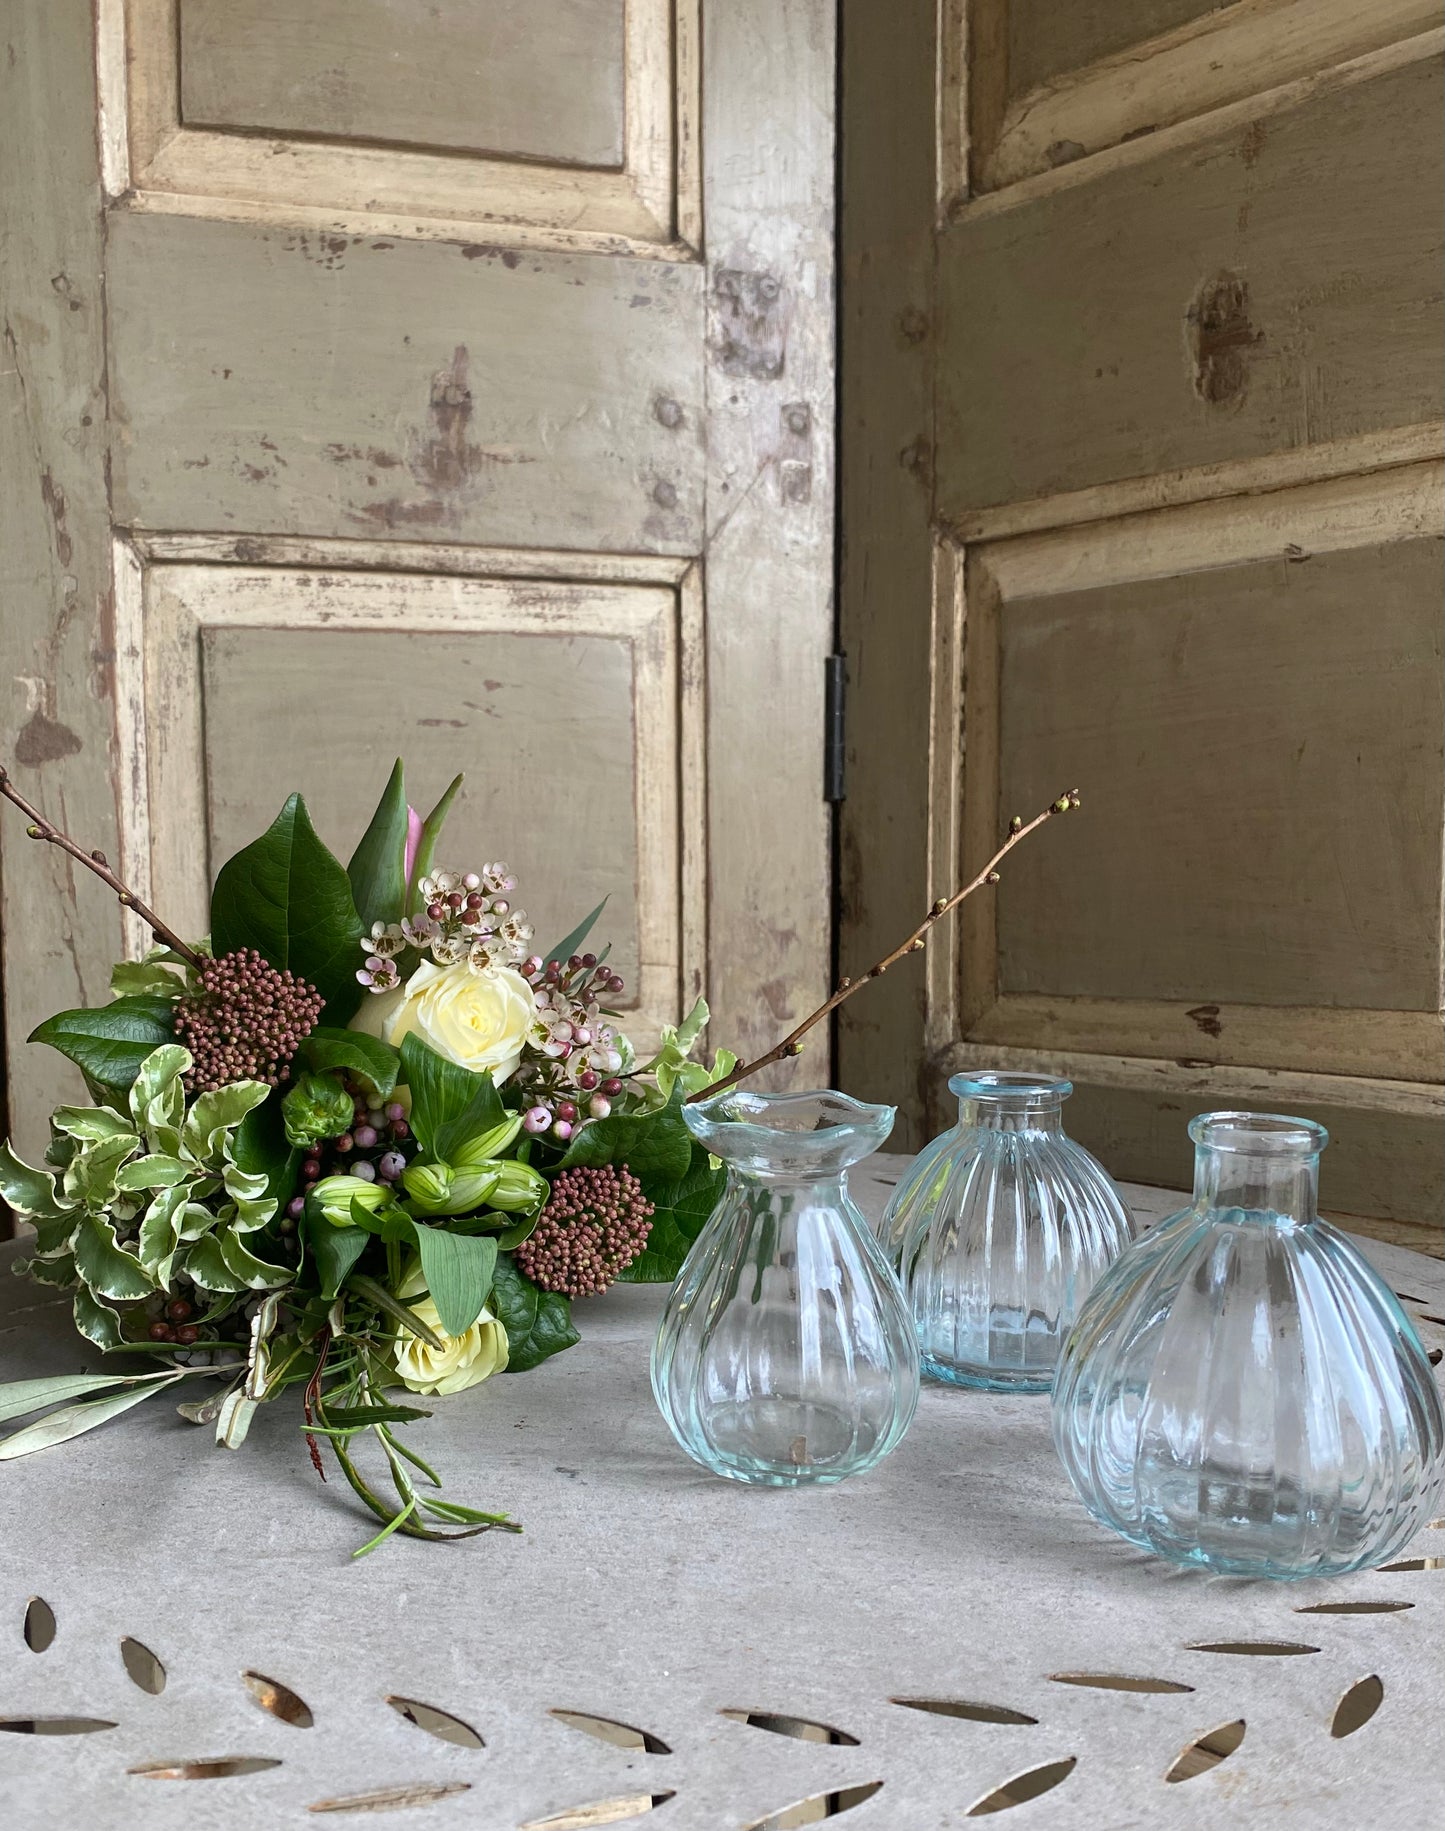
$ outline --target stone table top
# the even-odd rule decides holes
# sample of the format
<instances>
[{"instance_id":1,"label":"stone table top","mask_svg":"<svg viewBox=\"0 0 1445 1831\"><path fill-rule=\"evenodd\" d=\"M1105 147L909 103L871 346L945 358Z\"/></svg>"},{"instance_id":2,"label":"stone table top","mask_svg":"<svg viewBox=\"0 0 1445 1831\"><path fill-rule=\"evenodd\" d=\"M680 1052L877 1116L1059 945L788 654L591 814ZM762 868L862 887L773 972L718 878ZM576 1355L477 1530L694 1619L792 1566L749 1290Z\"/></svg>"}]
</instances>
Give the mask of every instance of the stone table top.
<instances>
[{"instance_id":1,"label":"stone table top","mask_svg":"<svg viewBox=\"0 0 1445 1831\"><path fill-rule=\"evenodd\" d=\"M1438 1520L1391 1570L1278 1586L1180 1572L1111 1537L1086 1517L1051 1451L1046 1401L926 1387L911 1434L880 1468L837 1488L758 1490L712 1479L677 1450L649 1395L647 1351L663 1291L625 1286L578 1308L583 1344L523 1378L501 1377L448 1401L409 1440L444 1469L450 1496L513 1514L527 1530L441 1546L397 1538L358 1563L348 1555L370 1529L348 1490L316 1481L289 1401L263 1407L241 1451L220 1451L163 1398L60 1448L0 1466L0 1727L53 1715L114 1724L100 1733L0 1735L0 1825L21 1831L275 1831L326 1815L438 1831L565 1831L661 1815L656 1831L776 1831L846 1814L850 1831L945 1831L986 1807L1051 1831L1366 1827L1423 1823L1440 1796L1445 1629L1445 1520ZM51 1293L8 1277L0 1282L0 1379L79 1369L88 1358ZM1437 1344L1445 1339L1445 1265L1393 1246L1361 1242ZM1192 1744L1244 1721L1243 1742L1181 1783L1164 1778ZM855 1194L876 1215L905 1160L880 1156L854 1175ZM159 1693L133 1681L120 1649L136 1641L164 1668ZM1331 1734L1349 1693L1379 1707L1353 1734ZM1156 1220L1181 1198L1125 1186L1137 1213ZM1061 1673L1151 1682L1154 1689L1060 1682ZM280 1685L303 1702L310 1725L287 1722ZM1198 1650L1219 1643L1274 1642L1267 1654Z\"/></svg>"}]
</instances>

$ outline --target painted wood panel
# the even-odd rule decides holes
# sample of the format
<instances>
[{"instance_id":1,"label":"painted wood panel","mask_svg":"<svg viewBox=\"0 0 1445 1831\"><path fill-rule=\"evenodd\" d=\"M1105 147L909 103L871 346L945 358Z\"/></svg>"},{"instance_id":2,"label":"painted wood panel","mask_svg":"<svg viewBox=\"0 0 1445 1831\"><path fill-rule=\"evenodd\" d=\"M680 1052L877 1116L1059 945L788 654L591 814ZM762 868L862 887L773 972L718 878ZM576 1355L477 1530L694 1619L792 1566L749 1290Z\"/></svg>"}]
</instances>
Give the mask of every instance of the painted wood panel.
<instances>
[{"instance_id":1,"label":"painted wood panel","mask_svg":"<svg viewBox=\"0 0 1445 1831\"><path fill-rule=\"evenodd\" d=\"M120 213L110 235L111 377L119 419L112 452L115 510L121 525L340 537L405 535L503 545L696 553L703 542L703 271L692 265L368 237L327 237L300 230Z\"/></svg>"},{"instance_id":2,"label":"painted wood panel","mask_svg":"<svg viewBox=\"0 0 1445 1831\"><path fill-rule=\"evenodd\" d=\"M531 0L524 10L505 0L431 0L426 6L395 0L180 0L180 111L185 124L485 153L601 167L621 166L624 151L624 0Z\"/></svg>"},{"instance_id":3,"label":"painted wood panel","mask_svg":"<svg viewBox=\"0 0 1445 1831\"><path fill-rule=\"evenodd\" d=\"M448 825L447 858L505 858L522 877L521 895L545 948L610 895L608 932L641 1038L655 1036L696 982L706 835L682 829L705 790L693 777L700 755L701 702L683 674L697 669L697 625L668 586L158 564L145 577L144 638L140 680L125 682L144 707L146 802L128 821L127 866L181 930L204 932L209 882L221 862L265 825L299 781L319 829L343 858L358 835L394 754L405 754L415 798L433 799L460 768L469 778Z\"/></svg>"},{"instance_id":4,"label":"painted wood panel","mask_svg":"<svg viewBox=\"0 0 1445 1831\"><path fill-rule=\"evenodd\" d=\"M1445 810L1444 543L1438 538L1378 548L1271 560L1007 603L1000 613L1000 813L1043 803L1065 778L1091 785L1085 812L1013 861L999 895L999 984L1002 992L1102 999L1436 1011L1440 1002L1441 833Z\"/></svg>"},{"instance_id":5,"label":"painted wood panel","mask_svg":"<svg viewBox=\"0 0 1445 1831\"><path fill-rule=\"evenodd\" d=\"M1440 365L1441 67L1435 59L1328 82L1290 107L1235 123L1211 136L1099 171L1083 190L1084 164L1055 175L1080 177L997 208L1018 189L973 205L941 237L944 336L950 353L939 383L938 509L952 522L982 507L1050 496L1120 479L1281 453L1439 419L1443 407Z\"/></svg>"},{"instance_id":6,"label":"painted wood panel","mask_svg":"<svg viewBox=\"0 0 1445 1831\"><path fill-rule=\"evenodd\" d=\"M1006 0L1008 91L1017 95L1101 58L1206 16L1233 10L1228 0L1073 0L1063 7L1054 0Z\"/></svg>"}]
</instances>

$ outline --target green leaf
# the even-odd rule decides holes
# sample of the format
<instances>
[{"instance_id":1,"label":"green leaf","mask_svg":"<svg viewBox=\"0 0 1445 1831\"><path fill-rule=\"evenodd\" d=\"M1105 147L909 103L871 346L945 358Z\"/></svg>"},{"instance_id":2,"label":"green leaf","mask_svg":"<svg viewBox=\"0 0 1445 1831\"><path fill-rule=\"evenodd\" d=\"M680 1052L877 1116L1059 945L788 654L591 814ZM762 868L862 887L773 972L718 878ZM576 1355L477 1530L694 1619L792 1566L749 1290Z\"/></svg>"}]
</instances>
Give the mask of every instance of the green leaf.
<instances>
[{"instance_id":1,"label":"green leaf","mask_svg":"<svg viewBox=\"0 0 1445 1831\"><path fill-rule=\"evenodd\" d=\"M219 1245L222 1259L227 1269L248 1288L254 1290L274 1289L292 1283L295 1275L292 1268L264 1261L250 1251L237 1233L229 1229L214 1236Z\"/></svg>"},{"instance_id":2,"label":"green leaf","mask_svg":"<svg viewBox=\"0 0 1445 1831\"><path fill-rule=\"evenodd\" d=\"M448 1061L424 1044L413 1032L401 1041L401 1075L412 1095L411 1128L424 1149L437 1158L449 1162L453 1153L460 1153L477 1133L496 1127L508 1119L489 1071L475 1073Z\"/></svg>"},{"instance_id":3,"label":"green leaf","mask_svg":"<svg viewBox=\"0 0 1445 1831\"><path fill-rule=\"evenodd\" d=\"M148 1374L90 1374L64 1375L0 1383L0 1424L48 1405L72 1401L119 1384L147 1384L174 1379L175 1375L169 1372Z\"/></svg>"},{"instance_id":4,"label":"green leaf","mask_svg":"<svg viewBox=\"0 0 1445 1831\"><path fill-rule=\"evenodd\" d=\"M51 1124L59 1131L71 1137L87 1142L94 1142L127 1134L138 1144L139 1140L130 1121L109 1107L101 1106L59 1106L51 1114Z\"/></svg>"},{"instance_id":5,"label":"green leaf","mask_svg":"<svg viewBox=\"0 0 1445 1831\"><path fill-rule=\"evenodd\" d=\"M220 1240L215 1233L208 1233L192 1245L185 1256L182 1269L200 1287L209 1291L224 1294L233 1294L250 1288L246 1279L239 1276L230 1269L222 1252Z\"/></svg>"},{"instance_id":6,"label":"green leaf","mask_svg":"<svg viewBox=\"0 0 1445 1831\"><path fill-rule=\"evenodd\" d=\"M560 942L543 956L545 960L565 962L580 948L604 911L609 898L605 895L601 902Z\"/></svg>"},{"instance_id":7,"label":"green leaf","mask_svg":"<svg viewBox=\"0 0 1445 1831\"><path fill-rule=\"evenodd\" d=\"M97 1215L83 1215L75 1231L73 1249L78 1273L86 1285L97 1295L120 1301L146 1297L155 1287L140 1260L117 1244L113 1229L107 1220Z\"/></svg>"},{"instance_id":8,"label":"green leaf","mask_svg":"<svg viewBox=\"0 0 1445 1831\"><path fill-rule=\"evenodd\" d=\"M403 762L398 759L374 814L347 867L355 905L365 931L369 932L373 923L397 924L406 910L405 849L408 826L408 806L405 793Z\"/></svg>"},{"instance_id":9,"label":"green leaf","mask_svg":"<svg viewBox=\"0 0 1445 1831\"><path fill-rule=\"evenodd\" d=\"M236 1169L248 1176L265 1179L264 1194L278 1206L292 1193L300 1152L292 1148L285 1139L281 1100L273 1097L247 1114L231 1137L231 1156Z\"/></svg>"},{"instance_id":10,"label":"green leaf","mask_svg":"<svg viewBox=\"0 0 1445 1831\"><path fill-rule=\"evenodd\" d=\"M347 1287L356 1295L374 1304L388 1316L437 1350L443 1350L445 1345L441 1338L415 1314L412 1309L377 1281L365 1275L354 1274Z\"/></svg>"},{"instance_id":11,"label":"green leaf","mask_svg":"<svg viewBox=\"0 0 1445 1831\"><path fill-rule=\"evenodd\" d=\"M137 1249L142 1264L160 1289L169 1285L174 1255L178 1246L180 1217L186 1206L187 1190L182 1187L174 1187L161 1192L151 1204L141 1221Z\"/></svg>"},{"instance_id":12,"label":"green leaf","mask_svg":"<svg viewBox=\"0 0 1445 1831\"><path fill-rule=\"evenodd\" d=\"M0 1145L0 1194L13 1210L29 1217L61 1218L69 1209L58 1198L55 1178L46 1172L32 1167L19 1158L7 1141Z\"/></svg>"},{"instance_id":13,"label":"green leaf","mask_svg":"<svg viewBox=\"0 0 1445 1831\"><path fill-rule=\"evenodd\" d=\"M107 1006L57 1013L32 1031L29 1041L48 1044L77 1064L90 1081L109 1089L122 1090L130 1088L144 1060L157 1046L172 1042L173 1006L168 1000L138 996L119 999Z\"/></svg>"},{"instance_id":14,"label":"green leaf","mask_svg":"<svg viewBox=\"0 0 1445 1831\"><path fill-rule=\"evenodd\" d=\"M132 1133L83 1146L64 1174L63 1183L66 1194L93 1207L105 1207L115 1194L117 1172L121 1166L139 1143Z\"/></svg>"},{"instance_id":15,"label":"green leaf","mask_svg":"<svg viewBox=\"0 0 1445 1831\"><path fill-rule=\"evenodd\" d=\"M337 1072L304 1072L286 1093L281 1103L285 1137L292 1146L303 1146L339 1136L349 1128L353 1113L353 1101Z\"/></svg>"},{"instance_id":16,"label":"green leaf","mask_svg":"<svg viewBox=\"0 0 1445 1831\"><path fill-rule=\"evenodd\" d=\"M110 980L110 989L113 998L136 995L174 1000L180 997L186 989L184 980L159 960L136 962L122 962L113 967Z\"/></svg>"},{"instance_id":17,"label":"green leaf","mask_svg":"<svg viewBox=\"0 0 1445 1831\"><path fill-rule=\"evenodd\" d=\"M674 1281L691 1246L720 1199L726 1182L726 1169L713 1170L707 1150L696 1145L689 1174L676 1187L656 1200L652 1226L644 1252L621 1275L619 1281L635 1283Z\"/></svg>"},{"instance_id":18,"label":"green leaf","mask_svg":"<svg viewBox=\"0 0 1445 1831\"><path fill-rule=\"evenodd\" d=\"M74 1293L73 1314L77 1332L103 1350L114 1351L128 1346L121 1334L119 1318L113 1309L99 1301L89 1290L83 1286Z\"/></svg>"},{"instance_id":19,"label":"green leaf","mask_svg":"<svg viewBox=\"0 0 1445 1831\"><path fill-rule=\"evenodd\" d=\"M581 1339L571 1322L570 1303L562 1294L545 1292L519 1272L510 1256L502 1253L497 1259L491 1296L491 1309L507 1330L509 1346L508 1372L522 1372L532 1369L551 1356L576 1344Z\"/></svg>"},{"instance_id":20,"label":"green leaf","mask_svg":"<svg viewBox=\"0 0 1445 1831\"><path fill-rule=\"evenodd\" d=\"M333 1070L350 1074L371 1089L383 1101L395 1088L400 1061L397 1051L389 1045L364 1033L321 1026L312 1031L300 1047L300 1057L309 1067L319 1072Z\"/></svg>"},{"instance_id":21,"label":"green leaf","mask_svg":"<svg viewBox=\"0 0 1445 1831\"><path fill-rule=\"evenodd\" d=\"M217 1416L216 1441L219 1446L234 1449L242 1446L259 1403L247 1395L243 1387L237 1387L228 1393L222 1403Z\"/></svg>"},{"instance_id":22,"label":"green leaf","mask_svg":"<svg viewBox=\"0 0 1445 1831\"><path fill-rule=\"evenodd\" d=\"M99 1399L63 1407L0 1441L0 1461L7 1461L64 1442L95 1428L136 1405L186 1376L178 1371L155 1383L123 1390Z\"/></svg>"},{"instance_id":23,"label":"green leaf","mask_svg":"<svg viewBox=\"0 0 1445 1831\"><path fill-rule=\"evenodd\" d=\"M67 1252L56 1257L50 1258L37 1257L27 1262L16 1260L13 1267L18 1273L24 1265L25 1274L33 1281L63 1290L73 1289L78 1283L73 1256Z\"/></svg>"},{"instance_id":24,"label":"green leaf","mask_svg":"<svg viewBox=\"0 0 1445 1831\"><path fill-rule=\"evenodd\" d=\"M434 1415L431 1411L399 1404L373 1403L355 1407L328 1407L326 1413L328 1425L337 1430L355 1430L382 1423L401 1423L428 1418Z\"/></svg>"},{"instance_id":25,"label":"green leaf","mask_svg":"<svg viewBox=\"0 0 1445 1831\"><path fill-rule=\"evenodd\" d=\"M166 1154L157 1153L140 1157L122 1165L116 1176L116 1188L126 1191L170 1189L196 1175L195 1165Z\"/></svg>"},{"instance_id":26,"label":"green leaf","mask_svg":"<svg viewBox=\"0 0 1445 1831\"><path fill-rule=\"evenodd\" d=\"M476 1320L490 1295L498 1255L496 1239L489 1236L468 1236L418 1224L415 1230L423 1276L444 1332L454 1337L464 1334Z\"/></svg>"},{"instance_id":27,"label":"green leaf","mask_svg":"<svg viewBox=\"0 0 1445 1831\"><path fill-rule=\"evenodd\" d=\"M413 891L416 884L431 871L437 841L452 804L463 783L464 775L458 774L449 785L436 805L423 821L408 892Z\"/></svg>"},{"instance_id":28,"label":"green leaf","mask_svg":"<svg viewBox=\"0 0 1445 1831\"><path fill-rule=\"evenodd\" d=\"M227 1134L239 1125L245 1117L268 1099L271 1090L264 1082L243 1079L200 1094L185 1117L182 1142L197 1162L215 1166L220 1159Z\"/></svg>"},{"instance_id":29,"label":"green leaf","mask_svg":"<svg viewBox=\"0 0 1445 1831\"><path fill-rule=\"evenodd\" d=\"M317 987L333 1022L343 1023L355 1010L363 991L355 976L362 927L345 870L317 836L301 796L293 793L267 832L226 863L219 873L211 901L212 942L217 957L244 947L256 948L276 969L289 969Z\"/></svg>"},{"instance_id":30,"label":"green leaf","mask_svg":"<svg viewBox=\"0 0 1445 1831\"><path fill-rule=\"evenodd\" d=\"M665 1107L649 1113L614 1115L587 1123L574 1137L559 1167L563 1168L625 1164L640 1181L649 1199L655 1202L689 1174L694 1146L681 1115L682 1097L676 1094Z\"/></svg>"},{"instance_id":31,"label":"green leaf","mask_svg":"<svg viewBox=\"0 0 1445 1831\"><path fill-rule=\"evenodd\" d=\"M334 1300L366 1247L371 1236L366 1230L353 1227L337 1227L322 1221L307 1228L307 1242L320 1282L322 1299L328 1303Z\"/></svg>"}]
</instances>

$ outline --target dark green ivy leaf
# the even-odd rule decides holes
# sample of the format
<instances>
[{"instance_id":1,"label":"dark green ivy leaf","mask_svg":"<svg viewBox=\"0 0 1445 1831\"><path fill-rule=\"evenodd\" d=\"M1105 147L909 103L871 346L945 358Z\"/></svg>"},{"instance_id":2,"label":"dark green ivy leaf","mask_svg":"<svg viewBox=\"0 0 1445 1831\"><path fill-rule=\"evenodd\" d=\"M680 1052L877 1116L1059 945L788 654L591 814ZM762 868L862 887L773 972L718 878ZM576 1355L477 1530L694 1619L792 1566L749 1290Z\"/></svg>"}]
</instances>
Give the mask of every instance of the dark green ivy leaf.
<instances>
[{"instance_id":1,"label":"dark green ivy leaf","mask_svg":"<svg viewBox=\"0 0 1445 1831\"><path fill-rule=\"evenodd\" d=\"M319 989L332 1022L345 1024L364 994L355 976L361 957L358 945L362 932L347 873L317 835L300 794L292 794L267 832L228 861L219 873L211 899L211 940L217 957L247 946L256 949L278 970L290 969Z\"/></svg>"},{"instance_id":2,"label":"dark green ivy leaf","mask_svg":"<svg viewBox=\"0 0 1445 1831\"><path fill-rule=\"evenodd\" d=\"M692 1162L693 1142L681 1116L683 1093L677 1088L667 1106L648 1113L612 1116L587 1123L575 1136L560 1163L560 1168L625 1164L640 1181L648 1198L656 1203L688 1175Z\"/></svg>"},{"instance_id":3,"label":"dark green ivy leaf","mask_svg":"<svg viewBox=\"0 0 1445 1831\"><path fill-rule=\"evenodd\" d=\"M311 1257L316 1266L323 1300L329 1303L334 1299L364 1251L371 1236L365 1230L354 1227L338 1228L325 1221L308 1224L307 1237Z\"/></svg>"},{"instance_id":4,"label":"dark green ivy leaf","mask_svg":"<svg viewBox=\"0 0 1445 1831\"><path fill-rule=\"evenodd\" d=\"M645 1250L621 1276L620 1282L672 1282L677 1276L688 1251L720 1200L726 1181L725 1168L713 1169L707 1150L695 1145L689 1174L671 1190L656 1198L652 1227Z\"/></svg>"},{"instance_id":5,"label":"dark green ivy leaf","mask_svg":"<svg viewBox=\"0 0 1445 1831\"><path fill-rule=\"evenodd\" d=\"M128 996L99 1007L57 1013L36 1028L28 1040L49 1044L77 1064L90 1081L109 1090L126 1090L132 1085L142 1062L156 1047L174 1041L173 1022L175 1007L171 1000L145 996Z\"/></svg>"},{"instance_id":6,"label":"dark green ivy leaf","mask_svg":"<svg viewBox=\"0 0 1445 1831\"><path fill-rule=\"evenodd\" d=\"M350 1074L371 1089L379 1100L384 1100L395 1088L400 1061L397 1051L385 1042L361 1032L319 1025L303 1042L299 1052L302 1060L315 1071L335 1070Z\"/></svg>"},{"instance_id":7,"label":"dark green ivy leaf","mask_svg":"<svg viewBox=\"0 0 1445 1831\"><path fill-rule=\"evenodd\" d=\"M569 1299L558 1293L544 1292L518 1271L510 1254L502 1254L497 1258L491 1295L491 1308L507 1330L509 1348L508 1372L528 1372L549 1357L576 1344L581 1339L571 1322Z\"/></svg>"}]
</instances>

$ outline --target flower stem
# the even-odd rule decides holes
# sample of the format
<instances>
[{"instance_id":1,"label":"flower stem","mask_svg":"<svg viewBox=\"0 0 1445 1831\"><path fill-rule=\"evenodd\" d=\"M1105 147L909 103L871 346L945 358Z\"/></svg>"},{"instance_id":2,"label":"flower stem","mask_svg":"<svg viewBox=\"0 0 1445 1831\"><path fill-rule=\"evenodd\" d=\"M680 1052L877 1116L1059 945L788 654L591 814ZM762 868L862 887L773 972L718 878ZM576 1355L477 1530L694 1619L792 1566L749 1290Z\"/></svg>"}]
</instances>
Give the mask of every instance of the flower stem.
<instances>
[{"instance_id":1,"label":"flower stem","mask_svg":"<svg viewBox=\"0 0 1445 1831\"><path fill-rule=\"evenodd\" d=\"M88 852L42 815L16 788L4 768L0 766L0 793L24 812L31 823L27 830L30 837L56 845L99 877L116 895L122 905L133 909L151 930L156 939L165 943L197 970L203 965L202 957L182 940L144 903L123 882L110 868L104 854L98 850Z\"/></svg>"},{"instance_id":2,"label":"flower stem","mask_svg":"<svg viewBox=\"0 0 1445 1831\"><path fill-rule=\"evenodd\" d=\"M688 1104L707 1099L752 1076L771 1064L801 1054L801 1038L866 984L882 976L899 958L924 949L929 930L979 888L999 882L998 864L1017 845L1054 816L1074 810L1081 804L1078 789L1063 792L1048 807L1027 822L1016 816L1010 823L1008 835L981 870L948 898L940 898L908 937L857 979L844 977L828 998L764 1055L738 1067L725 1077L689 1096Z\"/></svg>"}]
</instances>

